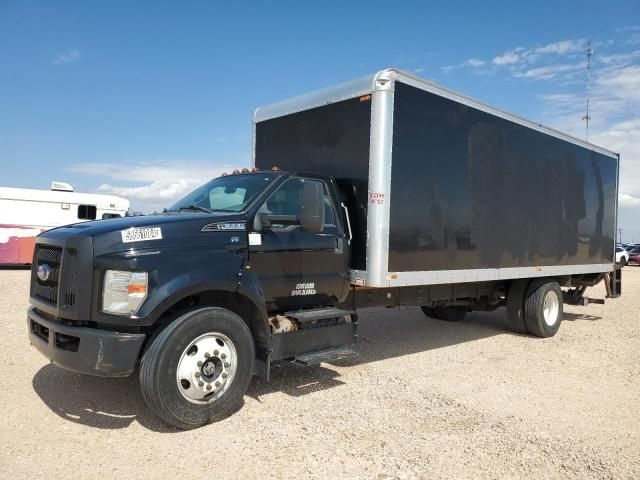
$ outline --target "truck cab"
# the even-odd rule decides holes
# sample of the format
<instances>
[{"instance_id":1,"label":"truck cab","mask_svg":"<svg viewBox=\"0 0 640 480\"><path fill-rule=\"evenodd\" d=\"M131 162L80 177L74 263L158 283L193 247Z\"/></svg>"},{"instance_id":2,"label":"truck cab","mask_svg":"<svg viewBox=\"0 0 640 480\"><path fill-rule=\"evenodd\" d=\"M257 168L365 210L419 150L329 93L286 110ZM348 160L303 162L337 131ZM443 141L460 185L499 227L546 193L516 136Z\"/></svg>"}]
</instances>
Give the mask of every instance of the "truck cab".
<instances>
[{"instance_id":1,"label":"truck cab","mask_svg":"<svg viewBox=\"0 0 640 480\"><path fill-rule=\"evenodd\" d=\"M211 406L209 395L223 396L232 384L244 391L252 374L268 377L270 362L348 345L355 341L356 325L350 311L339 308L349 293L350 234L348 217L336 181L328 176L286 172L276 169L265 171L243 169L211 180L158 215L117 219L66 226L39 235L34 255L28 320L31 343L60 367L83 373L106 376L130 376L142 361L141 382L151 389L157 388L159 359L148 355L166 353L180 345L185 361L198 357L190 370L184 368L173 382L162 382L162 389L178 393L175 400L189 406ZM194 334L166 335L181 324L189 329L192 322L203 327ZM196 423L205 422L219 413L197 407ZM192 424L164 413L165 421L185 428ZM221 332L206 331L222 317L226 320ZM205 371L210 372L210 382L204 382ZM212 343L211 351L197 352ZM165 347L152 349L159 342Z\"/></svg>"}]
</instances>

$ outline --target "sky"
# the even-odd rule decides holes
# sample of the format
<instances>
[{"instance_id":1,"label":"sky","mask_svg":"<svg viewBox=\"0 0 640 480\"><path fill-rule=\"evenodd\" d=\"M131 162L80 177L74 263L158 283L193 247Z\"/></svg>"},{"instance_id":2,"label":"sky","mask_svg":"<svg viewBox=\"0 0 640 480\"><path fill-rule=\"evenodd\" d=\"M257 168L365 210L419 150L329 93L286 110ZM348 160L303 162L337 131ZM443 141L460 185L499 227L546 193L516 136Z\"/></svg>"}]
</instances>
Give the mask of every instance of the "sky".
<instances>
[{"instance_id":1,"label":"sky","mask_svg":"<svg viewBox=\"0 0 640 480\"><path fill-rule=\"evenodd\" d=\"M590 97L591 113L589 141L621 153L619 225L623 241L640 241L640 6L638 1L585 2L581 1L494 2L258 1L250 2L192 1L186 2L116 1L112 2L0 0L0 186L48 189L52 180L70 182L77 191L117 194L130 199L134 209L148 212L164 207L222 171L251 165L251 118L256 107L392 67L403 69L498 107L585 139L586 43L589 38L593 49Z\"/></svg>"}]
</instances>

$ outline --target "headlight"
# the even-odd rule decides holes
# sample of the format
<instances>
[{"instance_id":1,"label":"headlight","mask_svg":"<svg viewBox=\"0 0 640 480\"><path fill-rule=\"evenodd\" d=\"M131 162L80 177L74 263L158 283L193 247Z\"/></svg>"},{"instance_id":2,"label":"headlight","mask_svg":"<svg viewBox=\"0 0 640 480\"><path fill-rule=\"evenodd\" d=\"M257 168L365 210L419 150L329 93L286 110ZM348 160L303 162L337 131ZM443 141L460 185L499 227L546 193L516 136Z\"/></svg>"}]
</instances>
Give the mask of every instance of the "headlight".
<instances>
[{"instance_id":1,"label":"headlight","mask_svg":"<svg viewBox=\"0 0 640 480\"><path fill-rule=\"evenodd\" d=\"M126 271L106 270L104 280L102 310L107 313L122 315L128 315L135 314L138 310L147 296L148 276L146 272L132 272Z\"/></svg>"}]
</instances>

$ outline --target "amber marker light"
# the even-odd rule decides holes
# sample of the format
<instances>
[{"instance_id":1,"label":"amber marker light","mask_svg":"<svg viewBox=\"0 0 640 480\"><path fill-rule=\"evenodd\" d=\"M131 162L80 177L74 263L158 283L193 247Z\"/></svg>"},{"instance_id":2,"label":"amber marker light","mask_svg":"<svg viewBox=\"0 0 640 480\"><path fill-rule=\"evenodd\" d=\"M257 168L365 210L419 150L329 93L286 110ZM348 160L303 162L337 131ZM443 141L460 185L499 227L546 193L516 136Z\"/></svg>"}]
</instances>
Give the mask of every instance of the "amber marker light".
<instances>
[{"instance_id":1,"label":"amber marker light","mask_svg":"<svg viewBox=\"0 0 640 480\"><path fill-rule=\"evenodd\" d=\"M129 284L127 287L128 294L133 294L137 293L142 294L146 294L146 285L142 284Z\"/></svg>"}]
</instances>

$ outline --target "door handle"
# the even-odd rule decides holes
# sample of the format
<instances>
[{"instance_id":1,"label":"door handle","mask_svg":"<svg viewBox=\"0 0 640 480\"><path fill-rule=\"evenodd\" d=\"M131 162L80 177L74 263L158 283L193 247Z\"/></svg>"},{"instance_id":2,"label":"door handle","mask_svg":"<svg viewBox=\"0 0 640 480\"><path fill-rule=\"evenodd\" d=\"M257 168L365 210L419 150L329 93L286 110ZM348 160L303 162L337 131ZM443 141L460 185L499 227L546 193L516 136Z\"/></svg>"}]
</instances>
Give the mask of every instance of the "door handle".
<instances>
[{"instance_id":1,"label":"door handle","mask_svg":"<svg viewBox=\"0 0 640 480\"><path fill-rule=\"evenodd\" d=\"M344 241L342 237L334 237L334 253L339 254L343 254L344 252Z\"/></svg>"}]
</instances>

